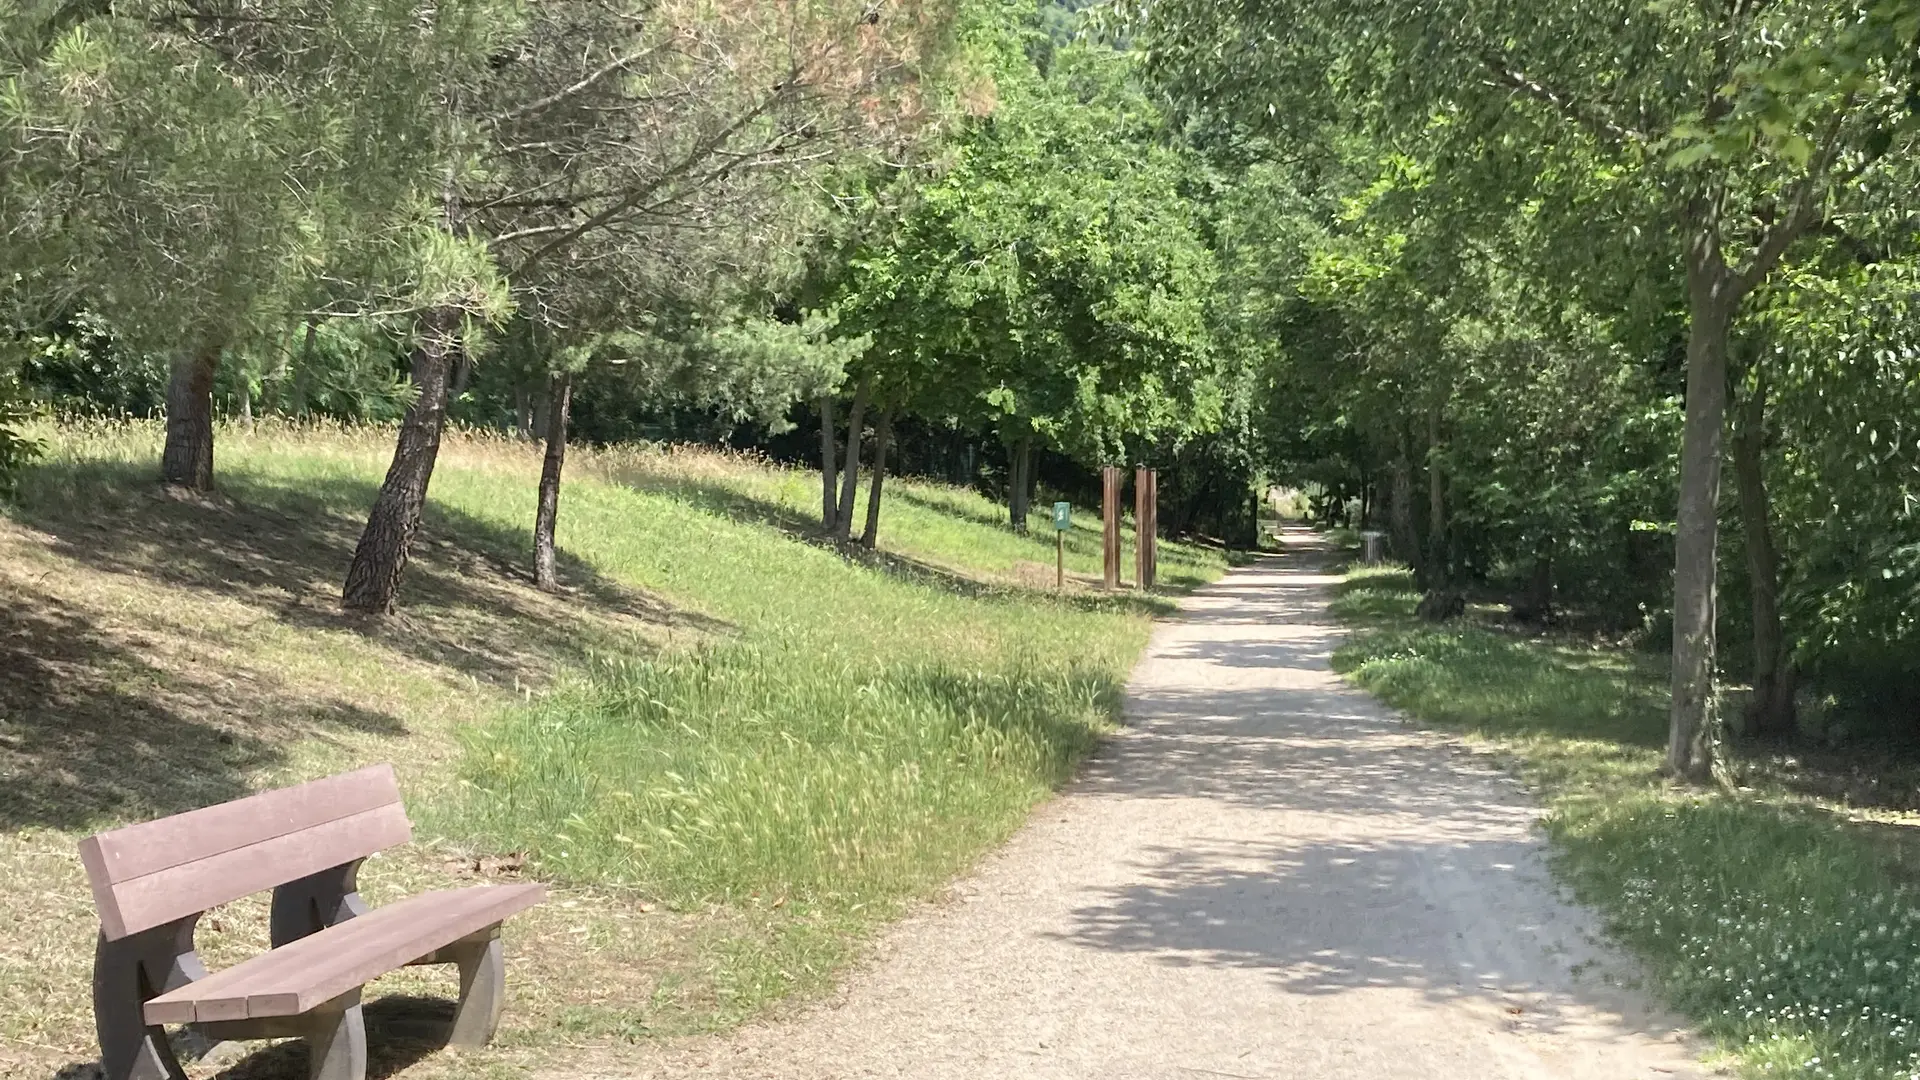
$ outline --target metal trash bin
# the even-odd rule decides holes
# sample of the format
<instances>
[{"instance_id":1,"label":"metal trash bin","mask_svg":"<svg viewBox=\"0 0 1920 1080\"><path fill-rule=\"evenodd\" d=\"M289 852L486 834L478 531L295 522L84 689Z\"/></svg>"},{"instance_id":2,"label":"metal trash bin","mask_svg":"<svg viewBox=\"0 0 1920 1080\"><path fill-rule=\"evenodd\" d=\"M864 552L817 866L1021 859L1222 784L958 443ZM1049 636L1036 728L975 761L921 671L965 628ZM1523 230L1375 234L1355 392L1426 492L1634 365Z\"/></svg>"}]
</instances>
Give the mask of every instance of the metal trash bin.
<instances>
[{"instance_id":1,"label":"metal trash bin","mask_svg":"<svg viewBox=\"0 0 1920 1080\"><path fill-rule=\"evenodd\" d=\"M1368 565L1378 565L1384 561L1383 542L1385 534L1381 531L1370 531L1361 532L1363 543L1363 564Z\"/></svg>"}]
</instances>

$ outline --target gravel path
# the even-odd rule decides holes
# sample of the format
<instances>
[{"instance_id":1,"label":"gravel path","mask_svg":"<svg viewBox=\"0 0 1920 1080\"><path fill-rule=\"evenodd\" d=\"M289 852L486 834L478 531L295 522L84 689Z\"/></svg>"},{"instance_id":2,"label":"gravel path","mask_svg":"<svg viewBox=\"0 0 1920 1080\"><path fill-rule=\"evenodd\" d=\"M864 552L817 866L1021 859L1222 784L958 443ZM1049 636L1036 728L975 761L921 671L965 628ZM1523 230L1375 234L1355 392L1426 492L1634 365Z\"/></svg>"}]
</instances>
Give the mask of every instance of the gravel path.
<instances>
[{"instance_id":1,"label":"gravel path","mask_svg":"<svg viewBox=\"0 0 1920 1080\"><path fill-rule=\"evenodd\" d=\"M1560 900L1546 875L1532 807L1515 783L1437 737L1417 732L1327 670L1340 631L1323 614L1329 577L1317 575L1310 538L1290 535L1289 552L1233 574L1183 604L1183 617L1161 625L1129 688L1129 727L1097 756L1081 779L939 904L902 923L838 995L793 1017L719 1038L648 1050L619 1063L619 1076L772 1078L1295 1078L1316 1080L1566 1078L1585 1080L1701 1075L1680 1036L1623 984L1630 967L1595 944L1592 917Z\"/></svg>"}]
</instances>

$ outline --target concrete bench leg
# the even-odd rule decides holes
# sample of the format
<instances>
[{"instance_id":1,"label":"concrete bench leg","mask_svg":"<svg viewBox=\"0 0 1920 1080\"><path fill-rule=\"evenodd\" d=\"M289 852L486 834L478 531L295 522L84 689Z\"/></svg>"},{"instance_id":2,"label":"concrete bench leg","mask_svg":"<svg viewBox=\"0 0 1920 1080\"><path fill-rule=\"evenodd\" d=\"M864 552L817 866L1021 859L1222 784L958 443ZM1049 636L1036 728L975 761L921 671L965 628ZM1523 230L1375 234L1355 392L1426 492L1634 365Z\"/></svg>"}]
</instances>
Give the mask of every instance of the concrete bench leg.
<instances>
[{"instance_id":1,"label":"concrete bench leg","mask_svg":"<svg viewBox=\"0 0 1920 1080\"><path fill-rule=\"evenodd\" d=\"M272 947L277 948L366 913L368 908L357 892L357 872L363 860L354 860L278 886L273 893L270 920L270 938Z\"/></svg>"},{"instance_id":2,"label":"concrete bench leg","mask_svg":"<svg viewBox=\"0 0 1920 1080\"><path fill-rule=\"evenodd\" d=\"M487 1045L496 1033L504 1006L504 955L497 925L444 951L458 967L460 982L460 997L449 1041L450 1045L473 1048Z\"/></svg>"},{"instance_id":3,"label":"concrete bench leg","mask_svg":"<svg viewBox=\"0 0 1920 1080\"><path fill-rule=\"evenodd\" d=\"M103 935L97 940L93 992L96 1026L105 1080L186 1080L162 1027L146 1025L143 1006L147 1000L206 975L194 949L193 932L198 915L116 940L108 940Z\"/></svg>"},{"instance_id":4,"label":"concrete bench leg","mask_svg":"<svg viewBox=\"0 0 1920 1080\"><path fill-rule=\"evenodd\" d=\"M311 1080L365 1080L367 1069L367 1045L362 1006L356 993L351 1003L336 1007L323 1007L306 1018L313 1028L306 1038L309 1049Z\"/></svg>"}]
</instances>

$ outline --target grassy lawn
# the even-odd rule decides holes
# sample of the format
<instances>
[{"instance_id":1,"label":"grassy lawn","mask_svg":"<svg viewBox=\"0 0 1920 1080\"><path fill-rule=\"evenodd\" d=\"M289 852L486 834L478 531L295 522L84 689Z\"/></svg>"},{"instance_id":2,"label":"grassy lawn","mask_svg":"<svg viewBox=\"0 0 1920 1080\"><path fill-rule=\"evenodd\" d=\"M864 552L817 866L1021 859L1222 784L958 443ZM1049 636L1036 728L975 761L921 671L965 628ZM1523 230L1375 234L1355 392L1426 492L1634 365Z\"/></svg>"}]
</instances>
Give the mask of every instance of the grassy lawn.
<instances>
[{"instance_id":1,"label":"grassy lawn","mask_svg":"<svg viewBox=\"0 0 1920 1080\"><path fill-rule=\"evenodd\" d=\"M1333 610L1359 630L1334 656L1335 668L1393 705L1436 727L1458 732L1508 758L1544 801L1561 877L1604 915L1614 933L1644 959L1656 989L1718 1044L1730 1069L1750 1077L1908 1078L1920 1074L1920 856L1914 815L1858 809L1777 784L1765 762L1736 759L1732 786L1707 792L1670 785L1657 775L1667 727L1664 660L1606 647L1524 636L1483 610L1444 627L1415 620L1411 576L1395 570L1358 570L1348 576Z\"/></svg>"},{"instance_id":2,"label":"grassy lawn","mask_svg":"<svg viewBox=\"0 0 1920 1080\"><path fill-rule=\"evenodd\" d=\"M152 482L158 427L99 424L44 431L53 450L0 521L0 889L11 909L0 929L0 1076L45 1077L90 1058L91 903L72 845L89 832L375 761L395 761L419 832L415 844L369 862L362 883L373 902L451 883L532 876L554 884L554 902L508 925L513 999L498 1046L479 1055L422 1054L376 1029L404 1029L411 995L448 996L451 976L434 968L391 976L373 989L389 1003L369 1013L381 1069L407 1076L514 1076L598 1043L723 1027L827 984L871 932L1007 836L1068 774L1115 717L1121 684L1164 600L1098 594L1099 536L1086 512L1068 541L1069 589L1054 592L1052 536L1015 537L995 507L968 490L890 480L879 552L849 559L811 539L818 476L712 452L627 448L582 451L571 457L559 528L561 594L533 590L528 572L538 448L491 438L456 436L445 447L398 617L364 621L338 612L337 587L390 450L387 432L273 427L218 433L219 495L204 500L166 495ZM265 946L264 903L254 897L204 919L200 944L214 968ZM1206 548L1162 546L1163 581L1184 588L1218 575L1226 558ZM283 1046L223 1066L231 1078L279 1075L292 1065Z\"/></svg>"}]
</instances>

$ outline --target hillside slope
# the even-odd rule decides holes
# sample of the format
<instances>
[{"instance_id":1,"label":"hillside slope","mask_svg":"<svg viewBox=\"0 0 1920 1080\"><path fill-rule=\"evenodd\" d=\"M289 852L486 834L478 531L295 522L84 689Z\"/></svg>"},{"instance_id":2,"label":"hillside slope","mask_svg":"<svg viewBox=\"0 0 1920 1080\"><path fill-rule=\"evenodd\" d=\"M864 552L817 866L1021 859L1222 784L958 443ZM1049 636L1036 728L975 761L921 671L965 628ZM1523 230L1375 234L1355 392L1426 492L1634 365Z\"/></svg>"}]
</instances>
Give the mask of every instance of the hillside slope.
<instances>
[{"instance_id":1,"label":"hillside slope","mask_svg":"<svg viewBox=\"0 0 1920 1080\"><path fill-rule=\"evenodd\" d=\"M396 762L420 833L414 845L371 862L363 879L374 901L459 879L531 874L559 885L555 902L513 926L514 1001L499 1048L464 1064L393 1038L421 1013L403 1001L374 1012L375 1040L407 1075L513 1075L578 1043L713 1027L822 984L869 930L1000 840L1069 772L1117 710L1118 690L1159 601L1087 591L1100 543L1086 516L1068 541L1076 586L1053 595L1051 538L1012 536L994 507L969 491L913 482L890 484L879 553L850 560L808 536L818 476L704 452L619 449L578 454L561 504L561 593L533 590L528 573L537 449L486 437L450 439L397 617L364 621L338 612L335 592L388 453L385 432L270 428L219 433L220 495L206 500L170 496L150 482L157 427L95 424L47 432L52 451L0 524L0 886L17 914L0 933L0 1075L43 1076L90 1057L91 904L71 845L88 832L382 759ZM257 898L203 922L202 943L214 966L265 944ZM1187 587L1219 572L1220 554L1173 544L1162 550L1163 580ZM383 993L447 992L431 971L395 977ZM228 1075L273 1075L281 1050L253 1055Z\"/></svg>"}]
</instances>

